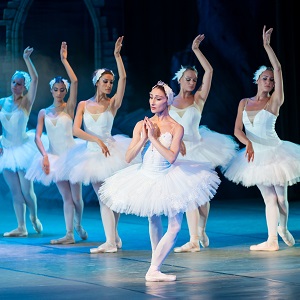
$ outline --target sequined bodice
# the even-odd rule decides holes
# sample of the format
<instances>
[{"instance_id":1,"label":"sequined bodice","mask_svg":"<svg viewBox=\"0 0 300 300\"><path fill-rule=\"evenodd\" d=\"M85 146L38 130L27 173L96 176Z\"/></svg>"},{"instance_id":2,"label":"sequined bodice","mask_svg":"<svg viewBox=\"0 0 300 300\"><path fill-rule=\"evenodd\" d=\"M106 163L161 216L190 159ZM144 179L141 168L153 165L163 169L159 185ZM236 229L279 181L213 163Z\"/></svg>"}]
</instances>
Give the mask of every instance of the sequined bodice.
<instances>
[{"instance_id":1,"label":"sequined bodice","mask_svg":"<svg viewBox=\"0 0 300 300\"><path fill-rule=\"evenodd\" d=\"M160 172L168 169L171 165L157 150L152 144L149 140L145 145L145 146L142 152L142 158L143 162L142 169L143 169L149 172ZM172 134L168 132L166 132L159 137L159 142L167 148L169 148L171 144L172 140Z\"/></svg>"}]
</instances>

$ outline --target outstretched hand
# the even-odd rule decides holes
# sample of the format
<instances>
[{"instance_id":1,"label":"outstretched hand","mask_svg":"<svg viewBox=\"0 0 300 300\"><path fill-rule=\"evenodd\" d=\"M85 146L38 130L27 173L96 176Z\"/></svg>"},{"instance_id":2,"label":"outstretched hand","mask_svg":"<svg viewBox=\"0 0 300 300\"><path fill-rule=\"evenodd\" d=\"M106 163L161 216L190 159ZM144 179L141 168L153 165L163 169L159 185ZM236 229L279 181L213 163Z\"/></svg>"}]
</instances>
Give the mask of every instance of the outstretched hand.
<instances>
[{"instance_id":1,"label":"outstretched hand","mask_svg":"<svg viewBox=\"0 0 300 300\"><path fill-rule=\"evenodd\" d=\"M66 42L62 42L60 52L61 60L66 59L67 59L67 44Z\"/></svg>"},{"instance_id":2,"label":"outstretched hand","mask_svg":"<svg viewBox=\"0 0 300 300\"><path fill-rule=\"evenodd\" d=\"M266 30L266 26L264 26L263 29L263 41L264 45L270 45L271 35L271 34L273 30L273 28L267 29L269 30Z\"/></svg>"},{"instance_id":3,"label":"outstretched hand","mask_svg":"<svg viewBox=\"0 0 300 300\"><path fill-rule=\"evenodd\" d=\"M205 36L204 34L201 34L197 36L194 40L192 44L192 49L193 51L199 48L200 43L204 40Z\"/></svg>"},{"instance_id":4,"label":"outstretched hand","mask_svg":"<svg viewBox=\"0 0 300 300\"><path fill-rule=\"evenodd\" d=\"M24 51L23 56L24 60L25 59L29 58L34 49L28 46Z\"/></svg>"},{"instance_id":5,"label":"outstretched hand","mask_svg":"<svg viewBox=\"0 0 300 300\"><path fill-rule=\"evenodd\" d=\"M121 47L122 49L122 44L124 36L122 36L118 38L115 44L114 55L120 55Z\"/></svg>"}]
</instances>

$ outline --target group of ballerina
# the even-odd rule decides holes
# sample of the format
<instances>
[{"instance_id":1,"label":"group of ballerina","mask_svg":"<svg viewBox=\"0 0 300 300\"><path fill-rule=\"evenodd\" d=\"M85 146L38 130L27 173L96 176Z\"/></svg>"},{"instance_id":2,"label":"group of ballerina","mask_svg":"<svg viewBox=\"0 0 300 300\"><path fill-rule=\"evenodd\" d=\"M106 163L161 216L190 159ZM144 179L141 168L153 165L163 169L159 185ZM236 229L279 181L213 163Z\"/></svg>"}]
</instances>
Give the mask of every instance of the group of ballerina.
<instances>
[{"instance_id":1,"label":"group of ballerina","mask_svg":"<svg viewBox=\"0 0 300 300\"><path fill-rule=\"evenodd\" d=\"M46 186L55 183L62 198L66 232L64 237L49 241L53 244L75 244L74 230L83 241L89 237L82 225L84 202L82 198L82 185L91 185L99 200L100 212L106 240L100 247L90 249L90 253L116 253L122 246L122 241L118 233L118 222L121 214L132 214L148 218L152 253L150 266L144 278L148 281L176 281L176 275L161 273L160 268L170 252L184 253L200 251L200 246L209 248L209 238L205 232L210 209L210 201L216 193L221 181L216 170L218 166L228 180L246 187L257 185L265 203L268 238L265 242L249 247L253 251L275 251L279 249L278 234L288 246L293 246L295 241L287 226L289 210L287 187L300 181L300 145L279 139L275 129L275 123L284 100L283 82L281 65L270 44L272 28L268 29L264 26L262 35L264 47L272 67L261 66L254 74L254 82L257 86L256 96L243 98L239 103L233 135L246 147L240 148L234 137L213 131L200 123L203 109L210 91L214 69L198 47L205 37L202 33L193 40L192 49L204 71L202 83L197 90L198 72L194 66L182 66L174 76L181 88L177 96L165 82L159 81L150 89L149 102L152 117L146 117L134 126L132 137L111 134L114 119L125 95L126 73L121 56L123 35L116 40L114 51L118 74L116 93L111 97L107 96L112 92L115 76L112 70L104 68L98 69L93 73L92 82L95 88L94 96L77 104L78 80L67 58L67 43L61 42L60 57L69 78L55 77L49 82L53 100L52 105L39 111L36 129L27 131L27 123L36 95L38 83L38 75L31 58L33 48L27 47L22 54L29 72L16 71L11 80L12 95L0 99L0 119L2 126L0 150L0 170L9 188L18 225L14 230L4 233L4 237L28 237L26 222L26 208L28 207L31 222L35 231L40 233L44 230L37 213L37 200L34 190L34 181ZM185 212L190 236L186 244L174 248ZM167 216L168 226L164 233L161 216Z\"/></svg>"}]
</instances>

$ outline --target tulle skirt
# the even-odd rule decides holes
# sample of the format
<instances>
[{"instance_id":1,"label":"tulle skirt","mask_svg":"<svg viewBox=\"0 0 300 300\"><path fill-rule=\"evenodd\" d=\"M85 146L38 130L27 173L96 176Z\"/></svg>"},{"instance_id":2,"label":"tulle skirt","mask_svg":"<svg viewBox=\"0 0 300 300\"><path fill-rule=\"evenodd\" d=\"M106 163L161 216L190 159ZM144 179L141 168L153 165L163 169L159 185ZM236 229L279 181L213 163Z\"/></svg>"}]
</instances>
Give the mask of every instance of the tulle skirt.
<instances>
[{"instance_id":1,"label":"tulle skirt","mask_svg":"<svg viewBox=\"0 0 300 300\"><path fill-rule=\"evenodd\" d=\"M15 172L19 170L23 170L26 171L30 167L33 158L39 151L35 143L35 130L30 130L26 132L28 137L23 144L6 148L3 148L3 154L0 158L0 172L3 172L4 168ZM43 144L48 147L49 144L47 136L44 133L41 138L42 138Z\"/></svg>"},{"instance_id":2,"label":"tulle skirt","mask_svg":"<svg viewBox=\"0 0 300 300\"><path fill-rule=\"evenodd\" d=\"M60 159L59 163L64 165L63 169L57 172L57 180L68 180L72 183L82 183L87 186L91 183L96 183L101 182L115 172L130 165L125 160L125 155L132 138L122 135L114 135L107 145L110 153L106 158L96 143L92 143L90 142L78 145L69 151Z\"/></svg>"},{"instance_id":3,"label":"tulle skirt","mask_svg":"<svg viewBox=\"0 0 300 300\"><path fill-rule=\"evenodd\" d=\"M36 154L31 165L28 169L26 173L25 178L29 179L42 184L46 186L48 186L53 183L57 182L57 176L58 172L62 172L63 167L64 169L64 164L60 162L60 157L65 155L64 154L58 155L53 154L48 152L48 150L47 149L47 153L50 166L50 172L49 174L45 174L42 167L43 167L43 158L41 154L39 153ZM85 141L76 138L75 140L74 138L75 143L76 143L74 147L77 145L85 145Z\"/></svg>"},{"instance_id":4,"label":"tulle skirt","mask_svg":"<svg viewBox=\"0 0 300 300\"><path fill-rule=\"evenodd\" d=\"M200 162L209 162L215 167L219 166L223 169L236 154L239 147L232 136L218 133L209 129L205 126L200 126L199 130L201 137L202 137L200 141L184 141L186 148L186 156L179 154L178 159L190 160Z\"/></svg>"},{"instance_id":5,"label":"tulle skirt","mask_svg":"<svg viewBox=\"0 0 300 300\"><path fill-rule=\"evenodd\" d=\"M211 164L203 163L196 163L185 161L187 162L176 162L169 168L162 172L150 172L144 169L141 164L135 164L117 172L112 176L106 179L100 188L98 193L99 199L114 211L121 213L132 214L143 217L158 215L164 215L172 217L178 213L193 210L206 203L213 198L220 183L220 180L217 174L212 168Z\"/></svg>"},{"instance_id":6,"label":"tulle skirt","mask_svg":"<svg viewBox=\"0 0 300 300\"><path fill-rule=\"evenodd\" d=\"M283 140L281 144L275 147L269 147L264 151L254 151L254 162L248 162L245 156L246 148L242 148L224 171L224 176L237 184L241 184L247 187L261 184L268 186L275 185L284 186L285 184L292 185L300 181L300 145Z\"/></svg>"}]
</instances>

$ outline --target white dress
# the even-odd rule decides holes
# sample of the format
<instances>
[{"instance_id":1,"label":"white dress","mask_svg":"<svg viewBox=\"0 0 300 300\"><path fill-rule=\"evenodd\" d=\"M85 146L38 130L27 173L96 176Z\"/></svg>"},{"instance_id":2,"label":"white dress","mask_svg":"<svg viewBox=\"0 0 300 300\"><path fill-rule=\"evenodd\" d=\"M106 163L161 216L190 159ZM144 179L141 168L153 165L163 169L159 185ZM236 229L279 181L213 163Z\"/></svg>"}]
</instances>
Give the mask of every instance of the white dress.
<instances>
[{"instance_id":1,"label":"white dress","mask_svg":"<svg viewBox=\"0 0 300 300\"><path fill-rule=\"evenodd\" d=\"M191 160L201 162L210 162L215 167L219 166L221 169L225 167L230 160L234 157L238 149L238 145L232 136L218 133L209 129L205 126L199 126L202 115L196 103L193 104L183 109L177 108L171 105L169 112L170 116L184 127L184 135L183 139L186 149L186 156L179 154L178 159Z\"/></svg>"},{"instance_id":2,"label":"white dress","mask_svg":"<svg viewBox=\"0 0 300 300\"><path fill-rule=\"evenodd\" d=\"M17 108L11 112L7 112L3 107L0 112L0 120L2 124L2 131L1 142L3 149L3 155L0 156L0 172L3 172L4 168L15 172L19 170L26 171L29 167L31 165L32 159L38 151L34 140L35 136L35 130L31 130L27 131L27 126L29 115L21 108ZM43 136L45 143L47 143L47 139Z\"/></svg>"},{"instance_id":3,"label":"white dress","mask_svg":"<svg viewBox=\"0 0 300 300\"><path fill-rule=\"evenodd\" d=\"M246 135L252 143L254 151L254 161L249 163L245 154L246 148L241 149L236 157L230 163L224 173L224 176L237 184L241 184L247 187L260 184L268 186L273 185L277 185L284 186L285 184L292 185L300 181L300 145L288 141L284 141L279 138L275 130L275 124L278 117L265 109L262 109L256 113L252 121L250 121L247 110L243 110L243 121Z\"/></svg>"},{"instance_id":4,"label":"white dress","mask_svg":"<svg viewBox=\"0 0 300 300\"><path fill-rule=\"evenodd\" d=\"M47 186L52 183L57 181L56 174L65 166L58 159L78 143L84 143L84 141L78 139L74 139L72 131L73 121L69 114L63 111L55 117L51 117L46 114L44 119L46 131L49 141L49 148L45 151L47 152L50 165L50 172L48 175L43 172L42 166L43 156L39 153L36 155L30 167L27 171L25 177L28 179L33 180Z\"/></svg>"},{"instance_id":5,"label":"white dress","mask_svg":"<svg viewBox=\"0 0 300 300\"><path fill-rule=\"evenodd\" d=\"M64 166L64 170L58 174L58 178L62 180L65 179L69 179L71 183L81 182L85 185L92 183L102 182L106 178L110 176L115 172L130 165L125 160L125 155L128 147L132 139L124 135L111 135L114 118L109 105L107 110L98 114L93 114L88 111L87 107L85 107L83 118L83 124L85 132L89 133L98 137L106 144L110 152L110 156L105 157L97 143L88 141L82 144L76 146L69 151L67 153L61 161Z\"/></svg>"},{"instance_id":6,"label":"white dress","mask_svg":"<svg viewBox=\"0 0 300 300\"><path fill-rule=\"evenodd\" d=\"M112 176L106 179L98 191L99 199L114 211L121 213L132 214L144 217L156 215L165 215L171 217L178 213L193 210L206 203L213 198L220 183L220 179L209 163L197 163L189 161L169 163L152 145L148 140L142 152L142 163L135 164L119 171ZM172 141L172 137L171 133L167 132L160 136L159 140L165 147L169 148Z\"/></svg>"}]
</instances>

